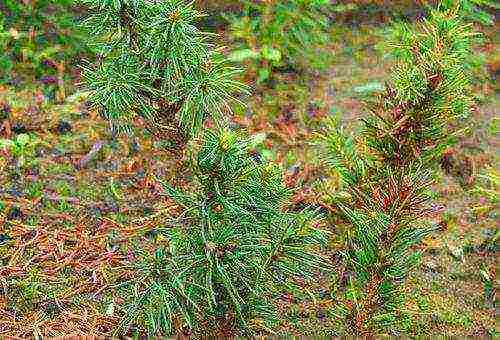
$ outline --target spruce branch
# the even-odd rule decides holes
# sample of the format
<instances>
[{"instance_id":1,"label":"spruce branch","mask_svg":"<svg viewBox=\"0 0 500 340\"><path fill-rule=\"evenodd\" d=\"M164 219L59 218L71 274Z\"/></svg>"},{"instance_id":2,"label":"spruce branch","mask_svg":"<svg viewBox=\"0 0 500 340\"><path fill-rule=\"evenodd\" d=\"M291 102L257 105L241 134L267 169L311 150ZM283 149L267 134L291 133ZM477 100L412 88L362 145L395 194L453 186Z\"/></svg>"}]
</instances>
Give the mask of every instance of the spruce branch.
<instances>
[{"instance_id":1,"label":"spruce branch","mask_svg":"<svg viewBox=\"0 0 500 340\"><path fill-rule=\"evenodd\" d=\"M134 0L101 0L95 1L81 0L90 7L91 15L82 22L94 39L89 44L95 48L100 57L99 63L94 67L88 66L84 67L84 83L90 91L90 100L112 124L121 127L125 125L130 126L135 117L142 117L154 131L163 132L170 138L180 141L196 135L203 127L205 121L210 118L219 127L225 126L233 104L241 102L235 97L247 91L247 86L236 80L241 70L230 65L220 48L216 47L213 41L214 35L201 31L196 26L196 22L204 15L195 9L194 3L181 0L156 1Z\"/></svg>"}]
</instances>

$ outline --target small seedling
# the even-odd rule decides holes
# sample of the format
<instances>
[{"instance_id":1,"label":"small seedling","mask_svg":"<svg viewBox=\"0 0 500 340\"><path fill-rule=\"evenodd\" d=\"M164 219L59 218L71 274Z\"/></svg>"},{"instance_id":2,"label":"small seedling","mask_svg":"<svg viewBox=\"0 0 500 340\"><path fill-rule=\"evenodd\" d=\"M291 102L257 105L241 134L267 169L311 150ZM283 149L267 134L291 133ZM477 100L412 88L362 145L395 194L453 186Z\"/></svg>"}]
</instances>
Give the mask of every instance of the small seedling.
<instances>
[{"instance_id":1,"label":"small seedling","mask_svg":"<svg viewBox=\"0 0 500 340\"><path fill-rule=\"evenodd\" d=\"M300 63L299 59L306 59L309 68L319 57L318 47L324 46L327 40L326 32L328 27L328 19L326 13L330 1L322 0L251 1L243 0L244 8L243 13L227 17L231 24L231 33L238 40L243 42L242 48L233 52L229 57L236 62L249 61L257 66L257 82L261 83L269 79L277 68L297 68Z\"/></svg>"},{"instance_id":2,"label":"small seedling","mask_svg":"<svg viewBox=\"0 0 500 340\"><path fill-rule=\"evenodd\" d=\"M35 162L36 154L36 147L40 144L40 140L36 136L32 135L24 134L18 134L14 140L8 139L0 139L0 148L9 151L17 160L17 165L21 168L26 167L31 165Z\"/></svg>"}]
</instances>

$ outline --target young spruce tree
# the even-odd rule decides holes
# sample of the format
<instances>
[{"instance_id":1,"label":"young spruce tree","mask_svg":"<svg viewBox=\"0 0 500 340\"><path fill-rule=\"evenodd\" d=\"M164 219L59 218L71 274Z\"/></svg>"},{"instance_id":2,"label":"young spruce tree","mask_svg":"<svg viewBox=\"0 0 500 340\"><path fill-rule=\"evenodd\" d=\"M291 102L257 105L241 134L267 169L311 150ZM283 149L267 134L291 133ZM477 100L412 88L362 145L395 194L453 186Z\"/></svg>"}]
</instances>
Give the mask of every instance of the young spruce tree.
<instances>
[{"instance_id":1,"label":"young spruce tree","mask_svg":"<svg viewBox=\"0 0 500 340\"><path fill-rule=\"evenodd\" d=\"M182 208L182 212L167 231L168 246L151 255L145 254L139 262L136 281L130 283L126 291L133 292L121 329L127 329L132 324L142 324L150 335L169 334L181 328L206 335L248 334L256 326L268 325L276 319L274 307L270 300L273 285L294 276L309 277L326 263L315 251L318 246L326 244L325 235L313 224L319 221L313 211L291 211L286 209L292 191L283 185L282 171L276 165L262 161L251 150L252 140L242 141L232 132L215 133L208 130L203 145L193 161L197 188L189 192L184 192L164 183L166 193Z\"/></svg>"},{"instance_id":2,"label":"young spruce tree","mask_svg":"<svg viewBox=\"0 0 500 340\"><path fill-rule=\"evenodd\" d=\"M445 149L453 142L453 128L468 117L472 102L469 84L472 33L471 26L463 23L456 7L452 10L432 10L430 16L415 27L405 24L398 25L395 30L394 56L399 60L392 73L392 81L376 103L371 106L371 113L363 121L362 133L357 136L350 136L338 129L327 132L324 137L329 153L328 161L340 174L347 195L337 195L337 205L350 224L345 236L346 240L345 260L349 271L356 274L351 276L348 297L349 328L358 333L377 333L400 320L404 296L405 280L410 270L418 263L419 253L414 251L414 246L440 226L429 223L429 218L436 212L429 198L429 189L432 183L432 172Z\"/></svg>"},{"instance_id":3,"label":"young spruce tree","mask_svg":"<svg viewBox=\"0 0 500 340\"><path fill-rule=\"evenodd\" d=\"M194 25L203 15L194 8L194 1L176 0L155 1L151 0L80 0L90 7L91 15L83 22L93 37L92 44L98 54L98 61L96 67L84 67L84 82L90 91L89 99L110 122L113 128L130 132L132 119L137 116L143 117L149 125L175 141L182 141L195 135L203 125L206 119L210 117L217 126L224 125L226 112L230 112L230 103L238 100L232 95L245 90L245 86L234 79L239 70L229 65L220 48L215 48L210 34L201 31Z\"/></svg>"},{"instance_id":4,"label":"young spruce tree","mask_svg":"<svg viewBox=\"0 0 500 340\"><path fill-rule=\"evenodd\" d=\"M288 211L286 205L292 192L284 186L281 169L264 162L250 152L250 142L243 142L225 128L220 132L207 131L193 164L197 187L186 193L165 184L166 193L180 206L182 213L165 229L169 244L152 254L144 252L137 258L135 278L120 285L126 301L119 333L137 327L140 334L167 335L182 329L201 333L228 334L240 329L251 332L253 322L265 324L274 320L274 309L270 299L270 291L275 281L295 275L307 276L326 264L315 252L315 247L325 243L325 237L313 224L317 219L313 211ZM229 102L236 99L231 95L246 88L232 78L240 71L227 65L226 60L210 43L208 34L199 31L193 24L201 15L190 3L180 0L151 1L141 0L85 0L94 12L85 22L96 38L95 45L100 55L96 68L85 68L84 80L91 93L90 100L114 126L127 129L135 115L140 115L155 124L163 124L172 138L195 136L208 116L220 127L224 126L224 113L229 110Z\"/></svg>"}]
</instances>

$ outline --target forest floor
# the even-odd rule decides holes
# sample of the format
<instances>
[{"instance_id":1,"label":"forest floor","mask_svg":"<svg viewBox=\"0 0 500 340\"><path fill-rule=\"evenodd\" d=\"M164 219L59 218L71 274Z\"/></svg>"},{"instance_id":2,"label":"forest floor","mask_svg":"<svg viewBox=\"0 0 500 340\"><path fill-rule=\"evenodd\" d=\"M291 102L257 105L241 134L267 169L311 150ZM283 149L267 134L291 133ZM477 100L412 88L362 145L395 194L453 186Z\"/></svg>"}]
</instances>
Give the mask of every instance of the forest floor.
<instances>
[{"instance_id":1,"label":"forest floor","mask_svg":"<svg viewBox=\"0 0 500 340\"><path fill-rule=\"evenodd\" d=\"M129 265L134 259L138 248L153 249L165 243L165 238L156 229L165 224L172 202L162 194L162 189L156 178L189 186L188 154L169 151L161 141L141 131L135 138L111 138L106 123L84 104L84 96L78 92L67 97L62 104L50 103L35 85L27 87L0 87L0 109L11 108L10 119L1 122L0 137L16 140L18 135L28 131L31 137L17 141L15 152L0 152L0 336L110 335L119 321L120 298L114 289L118 281L132 274ZM399 332L415 335L433 334L460 335L499 335L495 320L496 255L498 238L498 173L498 143L500 99L493 84L488 83L475 88L480 102L470 129L443 161L443 171L436 176L435 199L443 208L442 219L445 230L426 240L422 246L422 266L411 275L406 310L408 316L400 326ZM330 66L319 73L280 73L268 85L256 87L247 107L237 111L233 126L254 133L265 133L266 158L281 163L300 190L296 196L296 203L305 202L329 207L321 201L322 191L336 189L336 180L325 180L326 173L314 146L314 137L330 116L352 131L365 111L364 100L383 86L391 63L382 51L383 27L334 28ZM285 283L274 292L282 317L279 334L341 334L343 325L338 322L336 299L342 288L341 267L338 274L298 288ZM333 217L325 227L332 235L328 255L333 259L342 246L339 229Z\"/></svg>"}]
</instances>

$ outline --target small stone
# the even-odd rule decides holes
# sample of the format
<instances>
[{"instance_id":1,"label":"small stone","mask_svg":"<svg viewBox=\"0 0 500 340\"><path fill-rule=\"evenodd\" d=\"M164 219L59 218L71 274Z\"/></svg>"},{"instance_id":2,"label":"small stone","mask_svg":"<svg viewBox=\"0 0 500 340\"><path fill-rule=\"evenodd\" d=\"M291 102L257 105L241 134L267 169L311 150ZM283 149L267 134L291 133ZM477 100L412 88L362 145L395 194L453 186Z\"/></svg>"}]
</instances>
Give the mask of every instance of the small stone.
<instances>
[{"instance_id":1,"label":"small stone","mask_svg":"<svg viewBox=\"0 0 500 340\"><path fill-rule=\"evenodd\" d=\"M246 118L250 118L253 117L254 113L251 109L247 107L245 111L245 116Z\"/></svg>"},{"instance_id":2,"label":"small stone","mask_svg":"<svg viewBox=\"0 0 500 340\"><path fill-rule=\"evenodd\" d=\"M56 129L59 134L64 134L68 133L72 131L72 127L70 123L66 121L62 120L60 120L57 125Z\"/></svg>"},{"instance_id":3,"label":"small stone","mask_svg":"<svg viewBox=\"0 0 500 340\"><path fill-rule=\"evenodd\" d=\"M140 145L138 141L136 140L134 140L130 145L130 154L135 154L139 152L140 150Z\"/></svg>"},{"instance_id":4,"label":"small stone","mask_svg":"<svg viewBox=\"0 0 500 340\"><path fill-rule=\"evenodd\" d=\"M290 166L287 170L291 175L296 176L297 176L300 171L300 166L297 164L293 164L295 165Z\"/></svg>"},{"instance_id":5,"label":"small stone","mask_svg":"<svg viewBox=\"0 0 500 340\"><path fill-rule=\"evenodd\" d=\"M286 277L282 274L284 273L279 272L277 274L276 272L275 278L275 282L280 285L282 285L286 284Z\"/></svg>"},{"instance_id":6,"label":"small stone","mask_svg":"<svg viewBox=\"0 0 500 340\"><path fill-rule=\"evenodd\" d=\"M44 305L44 311L47 316L53 317L59 314L61 311L60 307L54 302L49 302Z\"/></svg>"},{"instance_id":7,"label":"small stone","mask_svg":"<svg viewBox=\"0 0 500 340\"><path fill-rule=\"evenodd\" d=\"M92 216L92 217L97 218L101 217L103 214L103 212L101 208L96 206L92 206L89 210L89 211Z\"/></svg>"},{"instance_id":8,"label":"small stone","mask_svg":"<svg viewBox=\"0 0 500 340\"><path fill-rule=\"evenodd\" d=\"M44 157L46 154L46 152L44 148L43 148L40 147L35 150L35 156L38 157Z\"/></svg>"},{"instance_id":9,"label":"small stone","mask_svg":"<svg viewBox=\"0 0 500 340\"><path fill-rule=\"evenodd\" d=\"M24 124L17 122L15 122L11 127L12 132L14 132L16 134L22 134L27 132L27 130Z\"/></svg>"},{"instance_id":10,"label":"small stone","mask_svg":"<svg viewBox=\"0 0 500 340\"><path fill-rule=\"evenodd\" d=\"M231 130L236 130L242 127L241 126L241 125L236 122L232 121L230 123L229 121L229 126Z\"/></svg>"},{"instance_id":11,"label":"small stone","mask_svg":"<svg viewBox=\"0 0 500 340\"><path fill-rule=\"evenodd\" d=\"M23 215L23 214L20 208L16 206L13 206L10 210L8 214L7 215L7 220L15 220L20 219Z\"/></svg>"},{"instance_id":12,"label":"small stone","mask_svg":"<svg viewBox=\"0 0 500 340\"><path fill-rule=\"evenodd\" d=\"M439 267L437 263L435 261L431 260L430 260L423 263L424 267L425 267L431 270L432 271L436 272L437 271Z\"/></svg>"},{"instance_id":13,"label":"small stone","mask_svg":"<svg viewBox=\"0 0 500 340\"><path fill-rule=\"evenodd\" d=\"M146 216L152 215L154 213L154 209L151 207L147 206L143 206L142 209L142 213Z\"/></svg>"},{"instance_id":14,"label":"small stone","mask_svg":"<svg viewBox=\"0 0 500 340\"><path fill-rule=\"evenodd\" d=\"M450 253L455 259L459 261L463 261L464 259L464 255L463 248L461 247L450 245L448 245L448 249Z\"/></svg>"},{"instance_id":15,"label":"small stone","mask_svg":"<svg viewBox=\"0 0 500 340\"><path fill-rule=\"evenodd\" d=\"M326 318L326 314L324 310L321 309L316 312L316 317L321 320L324 320Z\"/></svg>"},{"instance_id":16,"label":"small stone","mask_svg":"<svg viewBox=\"0 0 500 340\"><path fill-rule=\"evenodd\" d=\"M19 187L12 186L8 191L9 194L14 197L19 198L24 196L23 191L18 188Z\"/></svg>"},{"instance_id":17,"label":"small stone","mask_svg":"<svg viewBox=\"0 0 500 340\"><path fill-rule=\"evenodd\" d=\"M50 150L50 155L53 157L60 157L64 155L65 153L66 152L62 151L58 148L54 148Z\"/></svg>"},{"instance_id":18,"label":"small stone","mask_svg":"<svg viewBox=\"0 0 500 340\"><path fill-rule=\"evenodd\" d=\"M328 299L332 296L330 296L330 292L327 289L321 288L318 293L318 296L322 299Z\"/></svg>"}]
</instances>

